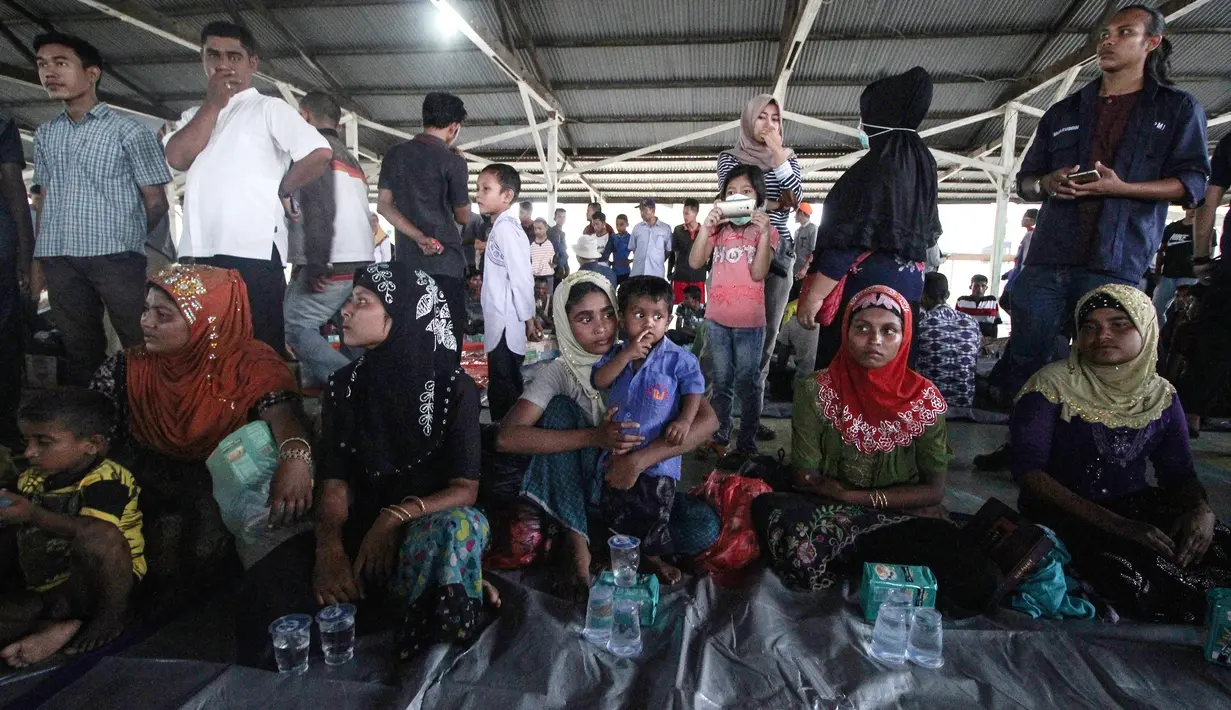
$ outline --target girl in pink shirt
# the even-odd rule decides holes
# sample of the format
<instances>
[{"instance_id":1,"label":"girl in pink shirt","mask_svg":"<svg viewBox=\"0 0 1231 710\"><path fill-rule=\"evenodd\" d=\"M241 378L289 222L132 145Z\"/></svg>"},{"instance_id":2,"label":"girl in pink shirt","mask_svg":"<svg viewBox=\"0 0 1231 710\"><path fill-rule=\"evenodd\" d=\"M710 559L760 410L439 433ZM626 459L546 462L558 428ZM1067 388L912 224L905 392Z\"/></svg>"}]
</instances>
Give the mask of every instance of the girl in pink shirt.
<instances>
[{"instance_id":1,"label":"girl in pink shirt","mask_svg":"<svg viewBox=\"0 0 1231 710\"><path fill-rule=\"evenodd\" d=\"M724 453L730 441L732 425L731 408L733 398L737 393L741 401L741 428L735 454L745 456L756 454L756 434L762 407L763 383L760 377L760 363L766 325L764 283L779 236L765 213L765 177L760 167L740 164L727 174L719 196L721 200L746 199L754 201L755 209L750 217L726 218L716 205L702 224L689 256L690 267L700 268L712 259L706 320L706 350L712 367L713 407L719 419L719 427L709 448L720 455Z\"/></svg>"}]
</instances>

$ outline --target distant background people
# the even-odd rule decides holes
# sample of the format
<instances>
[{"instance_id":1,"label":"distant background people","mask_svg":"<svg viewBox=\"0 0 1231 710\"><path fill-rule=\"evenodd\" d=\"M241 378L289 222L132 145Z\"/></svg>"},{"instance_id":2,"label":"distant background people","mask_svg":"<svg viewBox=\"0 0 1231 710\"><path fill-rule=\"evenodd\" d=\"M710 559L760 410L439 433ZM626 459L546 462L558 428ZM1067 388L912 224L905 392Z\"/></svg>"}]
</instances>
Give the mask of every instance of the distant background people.
<instances>
[{"instance_id":1,"label":"distant background people","mask_svg":"<svg viewBox=\"0 0 1231 710\"><path fill-rule=\"evenodd\" d=\"M319 330L335 316L351 294L354 270L373 261L373 231L366 178L358 159L347 149L338 132L342 109L335 100L323 92L310 92L299 101L299 114L326 138L332 152L330 166L321 177L299 189L295 195L301 219L291 225L288 261L294 266L284 305L287 341L301 365L301 385L306 388L323 388L333 372L349 364L350 358L334 348Z\"/></svg>"},{"instance_id":2,"label":"distant background people","mask_svg":"<svg viewBox=\"0 0 1231 710\"><path fill-rule=\"evenodd\" d=\"M760 363L760 376L763 386L767 377L781 321L792 287L796 254L792 235L788 228L788 216L802 199L803 189L800 170L793 150L785 147L780 107L772 95L764 94L753 97L746 104L740 118L740 133L735 145L718 156L717 177L720 185L724 184L727 175L740 164L757 166L765 175L765 210L779 238L768 275L764 283L765 319L765 336ZM773 439L775 433L767 427L759 427L758 436L763 440Z\"/></svg>"},{"instance_id":3,"label":"distant background people","mask_svg":"<svg viewBox=\"0 0 1231 710\"><path fill-rule=\"evenodd\" d=\"M407 262L412 270L421 270L432 276L448 302L458 339L465 333L465 287L463 279L468 264L458 226L466 227L471 219L468 169L465 159L451 147L456 140L467 114L463 101L450 93L433 92L425 96L422 106L423 132L408 141L393 146L384 155L379 179L378 212L396 228L398 260Z\"/></svg>"},{"instance_id":4,"label":"distant background people","mask_svg":"<svg viewBox=\"0 0 1231 710\"><path fill-rule=\"evenodd\" d=\"M916 371L936 385L950 407L972 407L974 402L976 368L982 339L979 324L971 317L948 306L949 291L947 277L937 272L925 274L921 313L916 334Z\"/></svg>"},{"instance_id":5,"label":"distant background people","mask_svg":"<svg viewBox=\"0 0 1231 710\"><path fill-rule=\"evenodd\" d=\"M1153 300L1159 320L1160 327L1165 325L1169 308L1175 297L1176 289L1181 286L1189 286L1198 283L1193 271L1194 233L1195 208L1186 208L1183 220L1170 223L1164 230L1162 241L1156 260L1158 278L1153 296Z\"/></svg>"},{"instance_id":6,"label":"distant background people","mask_svg":"<svg viewBox=\"0 0 1231 710\"><path fill-rule=\"evenodd\" d=\"M688 257L700 226L697 220L700 207L697 200L689 198L684 201L683 208L684 222L673 229L671 251L668 256L668 267L669 279L673 285L674 304L683 303L685 291L690 287L695 287L700 291L699 302L703 304L705 300L705 285L708 268L704 266L699 269L692 269L688 262Z\"/></svg>"},{"instance_id":7,"label":"distant background people","mask_svg":"<svg viewBox=\"0 0 1231 710\"><path fill-rule=\"evenodd\" d=\"M616 231L612 234L604 255L605 259L609 258L617 279L617 285L621 283L631 275L631 246L632 238L628 231L629 221L627 215L619 214L616 218Z\"/></svg>"},{"instance_id":8,"label":"distant background people","mask_svg":"<svg viewBox=\"0 0 1231 710\"><path fill-rule=\"evenodd\" d=\"M795 213L797 228L794 238L796 254L795 269L795 280L800 283L806 276L811 265L816 244L817 225L811 222L813 208L810 203L804 202L799 205Z\"/></svg>"},{"instance_id":9,"label":"distant background people","mask_svg":"<svg viewBox=\"0 0 1231 710\"><path fill-rule=\"evenodd\" d=\"M530 252L532 272L536 280L542 280L547 284L548 292L552 290L557 265L555 245L551 243L548 237L548 227L545 219L539 218L533 221L532 226L534 237L530 244Z\"/></svg>"},{"instance_id":10,"label":"distant background people","mask_svg":"<svg viewBox=\"0 0 1231 710\"><path fill-rule=\"evenodd\" d=\"M977 273L972 279L970 285L971 293L958 299L955 310L972 318L977 322L984 337L991 338L998 338L998 326L1002 321L999 314L999 305L996 297L988 292L989 283L987 276Z\"/></svg>"},{"instance_id":11,"label":"distant background people","mask_svg":"<svg viewBox=\"0 0 1231 710\"><path fill-rule=\"evenodd\" d=\"M597 202L589 202L586 208L586 216L587 226L583 229L583 234L597 234L593 226L592 221L596 213L599 213L603 210L601 204ZM607 232L612 233L613 231L610 225L607 225Z\"/></svg>"},{"instance_id":12,"label":"distant background people","mask_svg":"<svg viewBox=\"0 0 1231 710\"><path fill-rule=\"evenodd\" d=\"M1021 221L1021 225L1026 231L1021 240L1016 255L1013 268L1001 277L1005 282L1000 299L1000 305L1008 313L1012 314L1012 290L1017 278L1026 264L1026 259L1038 216L1038 208L1029 208L1025 213Z\"/></svg>"},{"instance_id":13,"label":"distant background people","mask_svg":"<svg viewBox=\"0 0 1231 710\"><path fill-rule=\"evenodd\" d=\"M533 241L535 237L533 210L533 205L531 201L525 200L518 203L519 211L518 213L520 224L527 236L528 240Z\"/></svg>"},{"instance_id":14,"label":"distant background people","mask_svg":"<svg viewBox=\"0 0 1231 710\"><path fill-rule=\"evenodd\" d=\"M617 282L616 274L602 259L602 252L596 236L583 234L574 246L574 250L579 263L579 270L589 270L600 274L606 278L614 287Z\"/></svg>"},{"instance_id":15,"label":"distant background people","mask_svg":"<svg viewBox=\"0 0 1231 710\"><path fill-rule=\"evenodd\" d=\"M683 290L683 297L675 309L675 327L668 332L668 337L678 345L691 345L695 340L698 332L705 320L705 306L702 301L702 289L695 285L688 285Z\"/></svg>"},{"instance_id":16,"label":"distant background people","mask_svg":"<svg viewBox=\"0 0 1231 710\"><path fill-rule=\"evenodd\" d=\"M665 274L664 266L667 255L671 248L671 227L656 216L656 201L646 197L638 205L642 221L633 228L630 245L633 256L631 276L648 275L663 278Z\"/></svg>"},{"instance_id":17,"label":"distant background people","mask_svg":"<svg viewBox=\"0 0 1231 710\"><path fill-rule=\"evenodd\" d=\"M569 256L564 228L567 217L567 211L562 208L557 208L553 216L554 224L548 228L548 238L556 249L556 265L555 282L562 280L570 271Z\"/></svg>"},{"instance_id":18,"label":"distant background people","mask_svg":"<svg viewBox=\"0 0 1231 710\"><path fill-rule=\"evenodd\" d=\"M175 169L187 172L179 250L182 259L238 271L245 282L250 303L254 337L285 355L285 325L283 307L286 284L283 262L288 252L288 219L298 219L290 202L292 193L324 174L333 155L327 140L282 99L260 94L250 83L260 66L259 49L252 34L244 27L223 21L209 23L201 32L202 58L208 82L204 104L184 112L180 127L166 142L166 161Z\"/></svg>"},{"instance_id":19,"label":"distant background people","mask_svg":"<svg viewBox=\"0 0 1231 710\"><path fill-rule=\"evenodd\" d=\"M932 103L933 85L931 76L919 66L906 72L874 82L860 96L861 142L869 151L841 176L827 195L818 227L814 256L796 315L807 328L812 326L825 298L842 282L843 288L833 312L841 313L850 297L873 284L889 286L914 305L921 299L925 264L929 249L936 246L941 230L938 208L938 180L935 160L917 132ZM842 337L840 317L835 317L819 335L816 367L823 369L840 349Z\"/></svg>"},{"instance_id":20,"label":"distant background people","mask_svg":"<svg viewBox=\"0 0 1231 710\"><path fill-rule=\"evenodd\" d=\"M52 319L63 340L67 360L66 383L85 386L106 357L107 337L103 322L104 308L124 348L142 344L140 321L144 299L147 236L169 210L164 185L172 180L162 150L153 133L135 120L98 101L97 86L102 76L100 52L92 45L74 36L51 33L38 36L33 45L39 78L51 98L63 102L64 112L37 129L34 140L34 181L45 198L34 253L47 284Z\"/></svg>"},{"instance_id":21,"label":"distant background people","mask_svg":"<svg viewBox=\"0 0 1231 710\"><path fill-rule=\"evenodd\" d=\"M614 232L606 222L606 216L602 211L597 211L589 218L587 231L583 232L583 236L593 237L593 240L598 249L600 254L599 259L610 262L610 256L603 257L606 253L610 239Z\"/></svg>"}]
</instances>

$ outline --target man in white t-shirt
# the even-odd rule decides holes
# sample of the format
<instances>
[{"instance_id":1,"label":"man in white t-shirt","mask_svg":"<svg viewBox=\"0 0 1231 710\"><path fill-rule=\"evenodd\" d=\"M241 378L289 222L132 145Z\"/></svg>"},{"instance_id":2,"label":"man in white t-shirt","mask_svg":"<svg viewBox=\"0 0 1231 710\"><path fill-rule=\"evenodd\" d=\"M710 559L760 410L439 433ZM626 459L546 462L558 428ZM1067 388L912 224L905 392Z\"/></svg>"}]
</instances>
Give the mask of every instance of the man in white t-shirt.
<instances>
[{"instance_id":1,"label":"man in white t-shirt","mask_svg":"<svg viewBox=\"0 0 1231 710\"><path fill-rule=\"evenodd\" d=\"M301 383L306 389L323 388L332 373L350 363L350 358L332 347L320 330L340 309L351 293L356 269L371 263L373 258L373 229L366 177L358 160L346 147L337 131L342 109L333 98L322 92L313 91L303 97L299 104L299 114L328 140L332 153L330 168L319 178L297 191L294 197L301 217L290 225L289 262L295 266L284 304L287 342L301 366Z\"/></svg>"},{"instance_id":2,"label":"man in white t-shirt","mask_svg":"<svg viewBox=\"0 0 1231 710\"><path fill-rule=\"evenodd\" d=\"M171 167L187 173L184 201L184 221L179 247L181 260L238 270L247 284L254 335L282 354L285 349L283 302L286 284L282 261L288 253L287 217L296 218L290 195L323 175L334 155L327 140L283 100L259 94L250 83L260 64L255 38L244 28L226 21L207 24L201 36L203 62L208 79L205 103L184 113L179 130L167 138L166 155Z\"/></svg>"}]
</instances>

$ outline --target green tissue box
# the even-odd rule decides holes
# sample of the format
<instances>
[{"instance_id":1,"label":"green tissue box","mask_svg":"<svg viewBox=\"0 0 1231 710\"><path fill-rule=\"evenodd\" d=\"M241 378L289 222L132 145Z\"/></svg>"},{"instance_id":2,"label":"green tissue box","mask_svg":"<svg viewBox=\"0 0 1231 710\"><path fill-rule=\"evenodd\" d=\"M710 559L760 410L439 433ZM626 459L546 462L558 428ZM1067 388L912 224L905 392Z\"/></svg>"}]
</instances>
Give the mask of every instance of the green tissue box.
<instances>
[{"instance_id":1,"label":"green tissue box","mask_svg":"<svg viewBox=\"0 0 1231 710\"><path fill-rule=\"evenodd\" d=\"M1222 665L1231 666L1231 588L1212 588L1207 595L1207 624L1209 628L1207 640L1205 647L1205 656L1208 661Z\"/></svg>"},{"instance_id":2,"label":"green tissue box","mask_svg":"<svg viewBox=\"0 0 1231 710\"><path fill-rule=\"evenodd\" d=\"M906 589L912 593L913 602L916 607L934 607L937 593L937 583L934 575L928 567L864 562L860 593L860 604L866 621L874 622L881 604L897 589Z\"/></svg>"},{"instance_id":3,"label":"green tissue box","mask_svg":"<svg viewBox=\"0 0 1231 710\"><path fill-rule=\"evenodd\" d=\"M640 603L641 618L640 623L643 628L652 627L655 622L660 595L660 585L656 576L652 574L646 574L638 575L637 583L630 587L620 587L615 585L613 573L609 570L601 573L597 584L615 587L615 600L629 599Z\"/></svg>"}]
</instances>

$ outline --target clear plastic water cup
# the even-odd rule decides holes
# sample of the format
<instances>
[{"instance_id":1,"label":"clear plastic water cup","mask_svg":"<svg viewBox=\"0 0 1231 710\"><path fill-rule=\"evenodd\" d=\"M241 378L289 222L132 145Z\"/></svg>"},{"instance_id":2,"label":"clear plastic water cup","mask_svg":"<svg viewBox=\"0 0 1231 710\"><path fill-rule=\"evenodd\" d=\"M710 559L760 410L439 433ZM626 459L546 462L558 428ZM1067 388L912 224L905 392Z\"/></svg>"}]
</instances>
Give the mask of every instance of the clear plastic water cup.
<instances>
[{"instance_id":1,"label":"clear plastic water cup","mask_svg":"<svg viewBox=\"0 0 1231 710\"><path fill-rule=\"evenodd\" d=\"M334 666L344 664L353 658L354 652L356 608L351 603L329 605L318 612L316 616L325 661L327 665Z\"/></svg>"},{"instance_id":2,"label":"clear plastic water cup","mask_svg":"<svg viewBox=\"0 0 1231 710\"><path fill-rule=\"evenodd\" d=\"M309 652L311 636L312 617L306 614L292 614L277 619L268 627L279 672L284 673L302 674L306 672L309 666Z\"/></svg>"},{"instance_id":3,"label":"clear plastic water cup","mask_svg":"<svg viewBox=\"0 0 1231 710\"><path fill-rule=\"evenodd\" d=\"M640 554L639 552L640 540L635 537L617 534L609 538L612 570L616 586L629 587L636 585Z\"/></svg>"},{"instance_id":4,"label":"clear plastic water cup","mask_svg":"<svg viewBox=\"0 0 1231 710\"><path fill-rule=\"evenodd\" d=\"M634 600L621 599L614 601L612 624L607 647L612 654L625 658L640 655L642 648L640 621L640 603Z\"/></svg>"},{"instance_id":5,"label":"clear plastic water cup","mask_svg":"<svg viewBox=\"0 0 1231 710\"><path fill-rule=\"evenodd\" d=\"M613 621L614 587L603 585L595 585L590 589L588 598L586 620L583 636L592 643L604 644L610 639Z\"/></svg>"},{"instance_id":6,"label":"clear plastic water cup","mask_svg":"<svg viewBox=\"0 0 1231 710\"><path fill-rule=\"evenodd\" d=\"M871 655L882 662L892 665L902 665L906 660L907 648L912 624L915 612L910 593L904 590L895 590L879 607L872 637Z\"/></svg>"},{"instance_id":7,"label":"clear plastic water cup","mask_svg":"<svg viewBox=\"0 0 1231 710\"><path fill-rule=\"evenodd\" d=\"M913 624L910 632L907 653L909 659L917 665L928 668L938 668L944 665L942 616L940 612L931 608L920 608L915 611Z\"/></svg>"}]
</instances>

